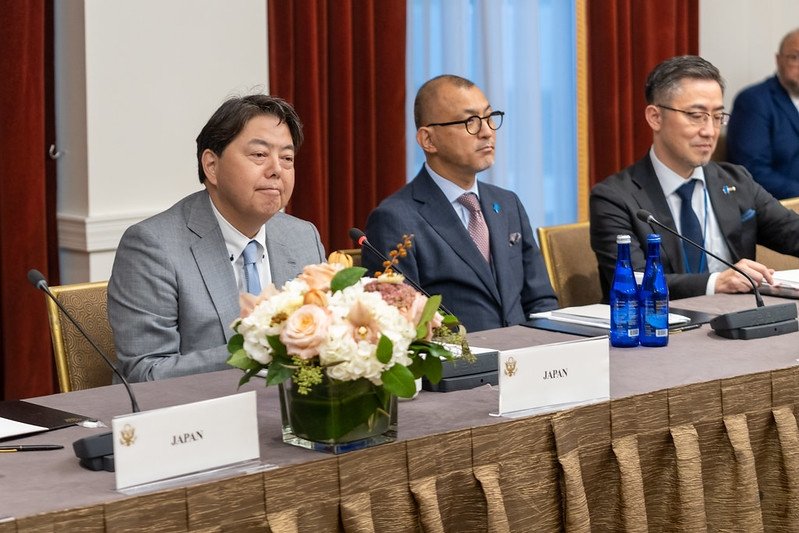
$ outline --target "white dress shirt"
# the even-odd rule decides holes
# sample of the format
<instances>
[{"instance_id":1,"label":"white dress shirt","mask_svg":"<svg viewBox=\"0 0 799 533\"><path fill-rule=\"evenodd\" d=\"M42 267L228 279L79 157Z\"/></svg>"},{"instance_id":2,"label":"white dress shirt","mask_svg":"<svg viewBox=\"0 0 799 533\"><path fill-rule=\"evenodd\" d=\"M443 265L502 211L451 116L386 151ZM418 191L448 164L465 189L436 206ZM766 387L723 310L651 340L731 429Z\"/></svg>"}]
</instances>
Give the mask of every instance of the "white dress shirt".
<instances>
[{"instance_id":1,"label":"white dress shirt","mask_svg":"<svg viewBox=\"0 0 799 533\"><path fill-rule=\"evenodd\" d=\"M691 177L697 181L691 200L693 209L699 220L704 236L704 246L713 253L726 260L731 262L731 255L712 207L706 188L704 173L702 167L696 167ZM676 225L677 230L681 233L680 215L682 202L676 192L679 187L685 183L685 178L675 173L657 158L654 148L650 148L650 156L652 163ZM725 264L706 254L708 270L711 274L706 287L706 294L711 295L715 293L715 284L718 273L729 268Z\"/></svg>"},{"instance_id":2,"label":"white dress shirt","mask_svg":"<svg viewBox=\"0 0 799 533\"><path fill-rule=\"evenodd\" d=\"M242 253L251 240L257 241L260 258L256 262L262 289L266 288L271 282L271 273L268 255L265 244L265 226L261 226L257 234L251 238L244 235L224 218L211 200L212 210L218 222L227 248L228 254L234 273L239 292L247 292L246 282L243 272L244 266Z\"/></svg>"},{"instance_id":3,"label":"white dress shirt","mask_svg":"<svg viewBox=\"0 0 799 533\"><path fill-rule=\"evenodd\" d=\"M425 162L425 168L435 183L442 191L450 203L467 231L470 217L470 213L466 207L457 200L463 195L470 192L474 193L479 198L477 180L475 180L471 188L467 190L465 190L451 181L439 175Z\"/></svg>"}]
</instances>

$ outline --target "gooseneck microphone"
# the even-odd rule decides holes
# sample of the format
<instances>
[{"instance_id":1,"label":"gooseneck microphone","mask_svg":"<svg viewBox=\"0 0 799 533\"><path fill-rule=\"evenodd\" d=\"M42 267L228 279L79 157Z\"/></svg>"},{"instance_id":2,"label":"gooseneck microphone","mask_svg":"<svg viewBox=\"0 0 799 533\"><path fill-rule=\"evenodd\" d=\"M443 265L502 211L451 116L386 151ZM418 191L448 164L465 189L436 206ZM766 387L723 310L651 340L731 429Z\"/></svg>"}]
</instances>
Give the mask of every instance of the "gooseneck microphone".
<instances>
[{"instance_id":1,"label":"gooseneck microphone","mask_svg":"<svg viewBox=\"0 0 799 533\"><path fill-rule=\"evenodd\" d=\"M737 272L747 279L751 285L755 296L757 307L763 307L764 303L762 297L754 280L750 276L737 266L723 259L701 245L682 235L673 229L661 223L649 212L643 209L638 211L636 215L638 219L651 225L656 225L666 230L686 242L692 245L708 255L716 259Z\"/></svg>"},{"instance_id":2,"label":"gooseneck microphone","mask_svg":"<svg viewBox=\"0 0 799 533\"><path fill-rule=\"evenodd\" d=\"M73 444L74 451L79 458L82 466L92 470L104 470L113 471L113 439L111 431L76 440ZM78 330L111 369L124 385L129 396L133 413L141 411L129 383L110 359L98 346L81 325L52 293L45 278L42 273L35 269L30 269L27 275L29 281L32 285L46 294Z\"/></svg>"},{"instance_id":3,"label":"gooseneck microphone","mask_svg":"<svg viewBox=\"0 0 799 533\"><path fill-rule=\"evenodd\" d=\"M388 258L368 241L367 237L363 231L357 228L351 228L348 233L352 241L362 248L365 247L384 261L388 263L392 261ZM430 298L430 294L426 291L417 283L412 279L404 274L401 270L395 265L391 268L399 274L403 275L408 284L427 297ZM442 300L440 308L445 314L455 316L452 312L445 307Z\"/></svg>"},{"instance_id":4,"label":"gooseneck microphone","mask_svg":"<svg viewBox=\"0 0 799 533\"><path fill-rule=\"evenodd\" d=\"M741 311L726 313L715 317L710 323L713 330L719 335L728 338L739 339L752 339L769 337L799 331L799 323L797 323L797 309L795 304L791 303L765 306L762 297L754 280L740 268L715 254L703 246L685 237L675 230L660 222L648 211L642 209L637 211L636 217L643 222L662 228L714 258L746 278L751 284L758 308Z\"/></svg>"}]
</instances>

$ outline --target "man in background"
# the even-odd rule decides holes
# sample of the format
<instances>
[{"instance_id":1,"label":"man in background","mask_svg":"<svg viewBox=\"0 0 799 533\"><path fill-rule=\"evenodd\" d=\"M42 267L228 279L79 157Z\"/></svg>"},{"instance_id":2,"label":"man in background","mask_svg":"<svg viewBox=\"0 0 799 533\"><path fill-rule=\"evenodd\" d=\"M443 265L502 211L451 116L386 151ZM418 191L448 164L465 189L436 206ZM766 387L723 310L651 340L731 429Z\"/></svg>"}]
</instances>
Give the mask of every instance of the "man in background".
<instances>
[{"instance_id":1,"label":"man in background","mask_svg":"<svg viewBox=\"0 0 799 533\"><path fill-rule=\"evenodd\" d=\"M414 106L417 142L425 154L426 162L413 181L385 200L371 213L367 221L366 234L372 244L386 254L400 243L404 234L415 235L407 257L400 259L398 269L431 294L441 294L444 306L456 315L470 332L524 323L531 313L557 308L557 302L525 211L518 197L512 192L476 180L476 174L489 168L494 163L496 132L502 124L504 112L493 110L483 92L469 80L453 75L442 75L426 82L418 91ZM364 249L363 265L375 272L383 269L383 260Z\"/></svg>"},{"instance_id":2,"label":"man in background","mask_svg":"<svg viewBox=\"0 0 799 533\"><path fill-rule=\"evenodd\" d=\"M771 270L754 260L757 243L786 254L799 255L799 215L786 208L754 180L745 167L710 161L722 127L728 120L723 101L724 82L717 68L698 56L680 56L663 61L648 75L645 91L646 101L645 118L653 133L653 143L649 153L636 163L596 185L590 196L591 245L597 255L604 298L608 298L616 260L616 235L630 234L633 269L644 270L647 236L650 232L662 235L661 256L671 298L675 299L706 294L748 292L752 287L746 278L677 237L636 218L639 210L649 211L656 219L737 266L752 277L755 283L773 282Z\"/></svg>"},{"instance_id":3,"label":"man in background","mask_svg":"<svg viewBox=\"0 0 799 533\"><path fill-rule=\"evenodd\" d=\"M198 173L205 190L191 194L167 210L127 229L119 244L108 288L108 313L123 374L131 381L145 381L224 369L228 354L226 344L234 333L230 326L239 315L239 292L257 294L270 283L279 286L298 275L305 265L322 262L325 255L315 226L281 212L290 199L294 185L294 157L303 140L302 125L293 108L284 100L264 95L251 95L227 100L208 121L197 138Z\"/></svg>"},{"instance_id":4,"label":"man in background","mask_svg":"<svg viewBox=\"0 0 799 533\"><path fill-rule=\"evenodd\" d=\"M735 99L727 135L727 157L729 161L745 166L760 184L775 197L781 199L799 196L799 28L789 33L782 39L776 58L777 74L756 85L746 88Z\"/></svg>"}]
</instances>

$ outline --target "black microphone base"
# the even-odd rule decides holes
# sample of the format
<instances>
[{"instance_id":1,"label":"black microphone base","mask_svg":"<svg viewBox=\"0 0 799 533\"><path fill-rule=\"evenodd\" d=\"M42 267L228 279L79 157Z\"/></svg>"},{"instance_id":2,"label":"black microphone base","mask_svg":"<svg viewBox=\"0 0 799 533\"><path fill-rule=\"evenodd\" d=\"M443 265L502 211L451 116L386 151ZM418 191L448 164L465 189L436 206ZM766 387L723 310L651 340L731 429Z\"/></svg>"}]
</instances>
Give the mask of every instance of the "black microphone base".
<instances>
[{"instance_id":1,"label":"black microphone base","mask_svg":"<svg viewBox=\"0 0 799 533\"><path fill-rule=\"evenodd\" d=\"M794 303L766 306L720 315L710 322L711 327L718 335L726 338L747 340L761 338L765 338L799 331L799 322L797 322L797 309Z\"/></svg>"},{"instance_id":2,"label":"black microphone base","mask_svg":"<svg viewBox=\"0 0 799 533\"><path fill-rule=\"evenodd\" d=\"M115 468L113 450L113 437L111 432L106 432L79 439L73 443L73 449L76 455L79 459L79 464L83 467L95 471L103 471L113 472Z\"/></svg>"}]
</instances>

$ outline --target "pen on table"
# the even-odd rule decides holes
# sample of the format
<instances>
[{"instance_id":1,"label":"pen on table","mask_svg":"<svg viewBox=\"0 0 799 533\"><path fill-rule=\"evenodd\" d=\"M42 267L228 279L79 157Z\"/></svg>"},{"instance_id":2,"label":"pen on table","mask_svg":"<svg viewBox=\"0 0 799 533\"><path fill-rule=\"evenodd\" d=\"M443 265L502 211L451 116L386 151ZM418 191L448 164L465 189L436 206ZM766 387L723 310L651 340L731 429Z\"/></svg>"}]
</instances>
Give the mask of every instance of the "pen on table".
<instances>
[{"instance_id":1,"label":"pen on table","mask_svg":"<svg viewBox=\"0 0 799 533\"><path fill-rule=\"evenodd\" d=\"M0 453L22 452L29 451L42 451L57 450L65 448L61 445L47 444L33 444L29 445L20 445L0 446Z\"/></svg>"}]
</instances>

